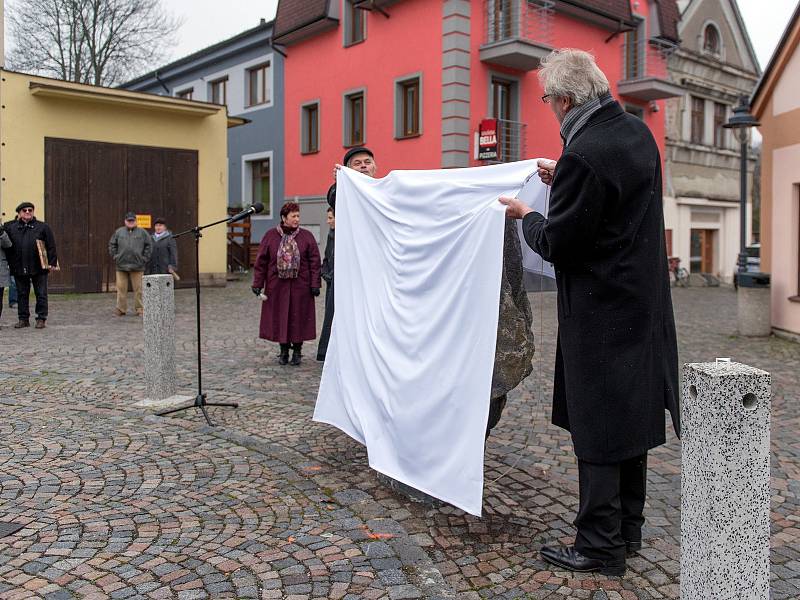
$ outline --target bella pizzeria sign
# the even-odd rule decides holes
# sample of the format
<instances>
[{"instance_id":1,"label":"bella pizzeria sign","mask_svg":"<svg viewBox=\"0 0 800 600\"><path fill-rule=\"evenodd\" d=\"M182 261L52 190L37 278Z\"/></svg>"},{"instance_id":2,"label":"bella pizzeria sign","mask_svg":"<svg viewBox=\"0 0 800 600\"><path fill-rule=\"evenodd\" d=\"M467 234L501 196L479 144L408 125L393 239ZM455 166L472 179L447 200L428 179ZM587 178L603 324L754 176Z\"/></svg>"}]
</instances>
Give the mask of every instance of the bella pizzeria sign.
<instances>
[{"instance_id":1,"label":"bella pizzeria sign","mask_svg":"<svg viewBox=\"0 0 800 600\"><path fill-rule=\"evenodd\" d=\"M498 144L497 119L483 119L480 124L479 129L479 147L478 160L493 160L498 158Z\"/></svg>"}]
</instances>

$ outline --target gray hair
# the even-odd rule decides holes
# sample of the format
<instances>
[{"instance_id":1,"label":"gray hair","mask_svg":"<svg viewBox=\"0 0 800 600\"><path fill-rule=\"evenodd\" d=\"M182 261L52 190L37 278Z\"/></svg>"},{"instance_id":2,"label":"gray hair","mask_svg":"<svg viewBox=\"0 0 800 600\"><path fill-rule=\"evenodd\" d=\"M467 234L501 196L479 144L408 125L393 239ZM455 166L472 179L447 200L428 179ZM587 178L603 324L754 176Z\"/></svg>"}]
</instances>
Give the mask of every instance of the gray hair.
<instances>
[{"instance_id":1,"label":"gray hair","mask_svg":"<svg viewBox=\"0 0 800 600\"><path fill-rule=\"evenodd\" d=\"M607 78L597 65L593 55L582 50L567 48L554 51L542 60L538 75L539 81L547 95L571 98L575 106L580 106L609 92L609 84Z\"/></svg>"}]
</instances>

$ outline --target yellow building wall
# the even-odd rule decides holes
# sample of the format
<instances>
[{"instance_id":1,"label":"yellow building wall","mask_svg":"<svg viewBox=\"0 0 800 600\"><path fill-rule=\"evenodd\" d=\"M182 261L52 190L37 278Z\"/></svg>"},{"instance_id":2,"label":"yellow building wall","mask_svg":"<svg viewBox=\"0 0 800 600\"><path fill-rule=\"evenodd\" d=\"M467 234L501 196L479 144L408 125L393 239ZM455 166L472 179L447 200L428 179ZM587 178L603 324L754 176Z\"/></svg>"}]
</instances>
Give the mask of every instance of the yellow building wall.
<instances>
[{"instance_id":1,"label":"yellow building wall","mask_svg":"<svg viewBox=\"0 0 800 600\"><path fill-rule=\"evenodd\" d=\"M31 93L30 83L66 85L62 82L0 70L0 187L0 209L10 220L18 202L31 201L36 205L37 217L47 220L47 207L44 201L45 137L194 150L198 151L198 220L203 224L225 218L227 209L227 115L223 107L209 115L190 114L169 108L139 107L135 104L144 95L70 84L73 89L108 94L91 100L90 94L79 99L37 96ZM227 267L227 239L225 225L205 229L200 245L200 268L205 283L224 284ZM49 222L56 236L58 241L58 223Z\"/></svg>"}]
</instances>

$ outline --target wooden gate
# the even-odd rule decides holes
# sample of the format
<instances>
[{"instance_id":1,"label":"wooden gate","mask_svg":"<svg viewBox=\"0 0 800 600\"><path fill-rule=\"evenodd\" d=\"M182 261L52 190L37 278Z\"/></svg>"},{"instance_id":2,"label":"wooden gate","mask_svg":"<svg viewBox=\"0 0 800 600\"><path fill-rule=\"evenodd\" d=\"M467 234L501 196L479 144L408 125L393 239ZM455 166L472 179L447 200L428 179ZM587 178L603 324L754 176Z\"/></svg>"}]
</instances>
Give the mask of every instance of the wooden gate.
<instances>
[{"instance_id":1,"label":"wooden gate","mask_svg":"<svg viewBox=\"0 0 800 600\"><path fill-rule=\"evenodd\" d=\"M198 156L196 151L115 144L64 139L45 138L45 200L46 216L56 238L61 271L52 273L48 284L53 292L97 292L108 289L115 280L115 269L108 251L108 242L115 229L123 225L124 213L131 212L165 218L170 229L175 233L196 225L198 198ZM192 235L178 239L180 286L193 286L197 275L194 263Z\"/></svg>"}]
</instances>

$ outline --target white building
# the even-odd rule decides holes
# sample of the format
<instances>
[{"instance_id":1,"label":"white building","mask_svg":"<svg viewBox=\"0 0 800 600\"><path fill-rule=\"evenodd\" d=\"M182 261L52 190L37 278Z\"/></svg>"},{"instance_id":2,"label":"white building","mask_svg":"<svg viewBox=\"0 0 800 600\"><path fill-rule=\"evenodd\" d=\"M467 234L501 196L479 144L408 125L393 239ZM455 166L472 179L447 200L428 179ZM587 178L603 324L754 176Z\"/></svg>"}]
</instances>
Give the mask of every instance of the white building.
<instances>
[{"instance_id":1,"label":"white building","mask_svg":"<svg viewBox=\"0 0 800 600\"><path fill-rule=\"evenodd\" d=\"M722 128L742 95L749 97L760 75L760 69L742 18L735 0L678 0L682 16L679 26L681 45L669 61L670 78L686 90L683 96L667 100L664 212L669 256L680 257L681 265L693 273L708 273L728 282L732 281L739 250L740 146L730 131ZM749 165L748 194L752 193L752 174L755 162L751 154ZM751 218L748 214L748 233Z\"/></svg>"}]
</instances>

